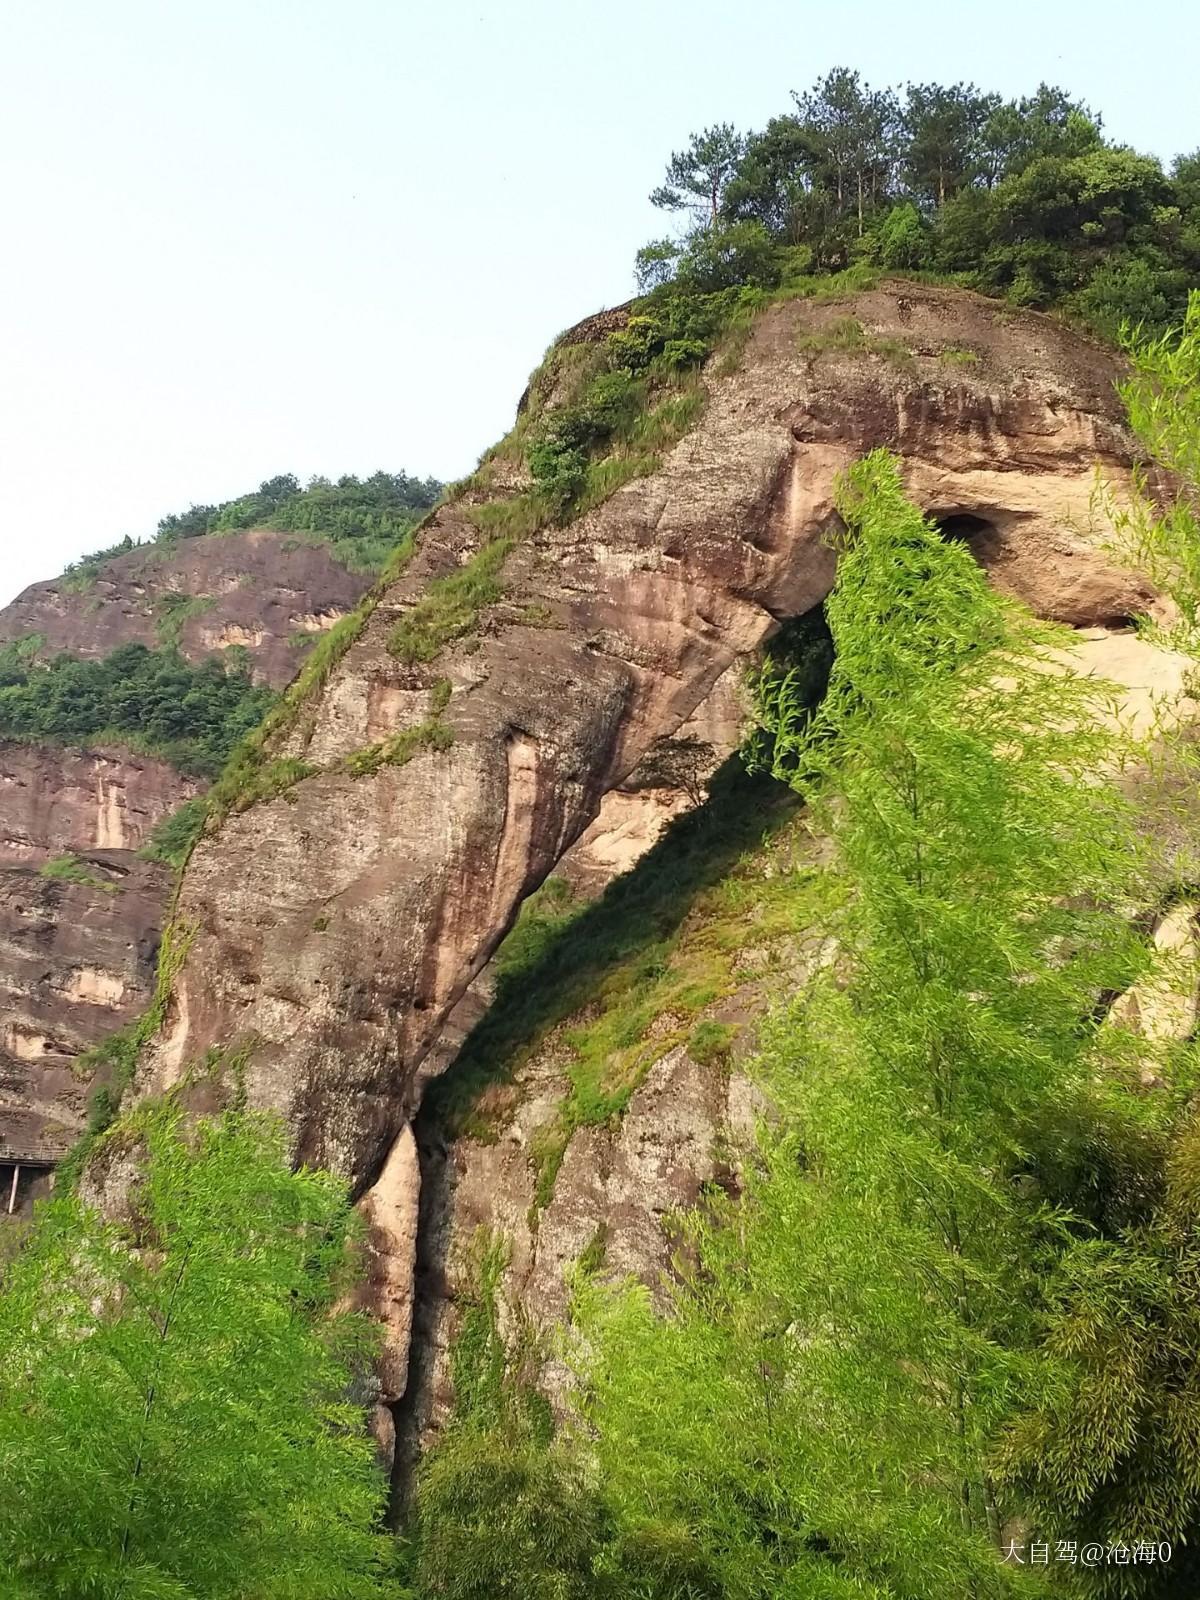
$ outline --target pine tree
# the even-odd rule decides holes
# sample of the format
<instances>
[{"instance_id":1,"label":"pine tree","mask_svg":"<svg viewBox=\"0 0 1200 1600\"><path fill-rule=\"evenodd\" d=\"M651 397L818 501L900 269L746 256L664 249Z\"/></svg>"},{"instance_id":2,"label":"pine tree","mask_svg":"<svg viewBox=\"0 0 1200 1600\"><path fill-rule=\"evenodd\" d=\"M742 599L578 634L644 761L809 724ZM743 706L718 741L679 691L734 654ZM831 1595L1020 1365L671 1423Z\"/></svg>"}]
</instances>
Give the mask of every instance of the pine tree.
<instances>
[{"instance_id":1,"label":"pine tree","mask_svg":"<svg viewBox=\"0 0 1200 1600\"><path fill-rule=\"evenodd\" d=\"M737 168L745 149L745 139L729 124L720 124L692 135L686 150L672 154L666 172L665 182L652 192L649 200L657 207L671 211L688 210L698 226L715 226L726 188Z\"/></svg>"},{"instance_id":2,"label":"pine tree","mask_svg":"<svg viewBox=\"0 0 1200 1600\"><path fill-rule=\"evenodd\" d=\"M361 1408L347 1399L353 1375L369 1361L369 1342L359 1318L337 1312L352 1213L341 1185L325 1174L289 1171L282 1131L260 1116L233 1113L186 1128L177 1109L163 1107L122 1122L92 1159L119 1162L137 1144L141 1174L128 1195L126 1223L110 1222L73 1195L53 1199L41 1213L27 1247L8 1271L0 1302L0 1595L33 1600L345 1600L374 1594L390 1546L376 1530L385 1486L374 1464Z\"/></svg>"}]
</instances>

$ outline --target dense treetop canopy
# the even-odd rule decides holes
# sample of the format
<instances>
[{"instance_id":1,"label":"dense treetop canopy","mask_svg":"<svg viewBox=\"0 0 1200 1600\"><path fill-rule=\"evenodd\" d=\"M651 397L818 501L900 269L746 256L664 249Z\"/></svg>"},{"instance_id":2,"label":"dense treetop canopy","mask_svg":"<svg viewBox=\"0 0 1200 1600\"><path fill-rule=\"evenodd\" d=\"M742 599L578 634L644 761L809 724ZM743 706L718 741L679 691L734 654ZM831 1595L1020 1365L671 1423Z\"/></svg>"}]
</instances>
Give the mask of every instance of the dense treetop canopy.
<instances>
[{"instance_id":1,"label":"dense treetop canopy","mask_svg":"<svg viewBox=\"0 0 1200 1600\"><path fill-rule=\"evenodd\" d=\"M208 534L234 532L261 526L314 537L330 545L336 557L354 570L377 571L395 546L437 500L443 486L436 479L379 471L364 479L347 474L334 481L317 475L303 488L294 474L284 474L262 481L257 490L218 504L193 505L184 512L166 515L159 521L154 542L169 545ZM67 569L67 575L80 579L93 578L103 562L137 547L138 542L128 535L118 543L84 557Z\"/></svg>"},{"instance_id":2,"label":"dense treetop canopy","mask_svg":"<svg viewBox=\"0 0 1200 1600\"><path fill-rule=\"evenodd\" d=\"M848 68L835 68L759 131L743 135L727 124L697 132L668 163L665 182L649 197L657 207L691 213L694 227L684 238L655 240L638 254L638 276L643 290L673 281L707 292L745 283L775 284L797 273L840 271L859 262L899 272L932 272L1030 307L1062 306L1102 334L1112 336L1126 319L1158 331L1179 321L1200 264L1200 151L1177 158L1168 173L1157 159L1105 138L1100 116L1059 88L1042 84L1031 94L1011 101L968 84L907 84L901 89L874 89Z\"/></svg>"},{"instance_id":3,"label":"dense treetop canopy","mask_svg":"<svg viewBox=\"0 0 1200 1600\"><path fill-rule=\"evenodd\" d=\"M200 665L191 665L174 649L152 650L138 643L122 646L100 661L80 659L65 652L41 662L34 651L18 643L0 651L0 736L89 746L112 740L167 758L186 773L215 778L232 746L261 720L276 697L270 689L254 685L244 665L214 655Z\"/></svg>"}]
</instances>

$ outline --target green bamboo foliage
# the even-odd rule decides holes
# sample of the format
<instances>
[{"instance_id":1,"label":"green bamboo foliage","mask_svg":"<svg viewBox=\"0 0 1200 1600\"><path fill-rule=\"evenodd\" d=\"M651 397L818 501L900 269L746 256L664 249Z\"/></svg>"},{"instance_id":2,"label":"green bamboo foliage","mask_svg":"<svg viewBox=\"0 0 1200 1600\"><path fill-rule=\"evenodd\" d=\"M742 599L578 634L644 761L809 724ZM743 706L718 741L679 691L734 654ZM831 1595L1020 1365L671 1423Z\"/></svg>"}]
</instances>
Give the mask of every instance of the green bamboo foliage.
<instances>
[{"instance_id":1,"label":"green bamboo foliage","mask_svg":"<svg viewBox=\"0 0 1200 1600\"><path fill-rule=\"evenodd\" d=\"M644 1291L580 1290L586 1421L623 1525L667 1546L683 1538L706 1564L708 1588L643 1590L730 1597L875 1595L907 1600L958 1600L1026 1593L1030 1571L1004 1555L1025 1536L1016 1498L991 1469L1005 1421L1044 1394L1054 1374L1040 1347L1043 1280L1076 1226L1049 1192L1046 1124L1074 1106L1086 1124L1100 1078L1117 1084L1130 1074L1131 1043L1101 1017L1097 996L1122 989L1145 969L1150 954L1113 906L1136 899L1139 862L1126 803L1095 775L1123 759L1108 688L1051 663L1064 638L995 594L964 548L943 540L904 497L896 462L880 451L855 466L843 484L839 504L848 529L827 616L836 654L828 693L817 713L771 682L775 765L809 799L815 826L833 839L836 863L812 888L810 910L829 931L808 982L767 1034L762 1065L778 1120L745 1168L743 1195L691 1220L669 1316L657 1315Z\"/></svg>"},{"instance_id":2,"label":"green bamboo foliage","mask_svg":"<svg viewBox=\"0 0 1200 1600\"><path fill-rule=\"evenodd\" d=\"M289 1171L282 1131L264 1117L233 1113L186 1128L177 1109L165 1107L127 1119L96 1150L93 1171L130 1172L134 1154L142 1171L122 1205L125 1222L109 1222L74 1195L55 1199L44 1209L0 1291L0 1595L25 1600L340 1600L376 1594L390 1547L375 1531L385 1493L359 1407L346 1398L354 1373L369 1369L370 1342L359 1319L339 1312L352 1214L341 1186L326 1174Z\"/></svg>"},{"instance_id":3,"label":"green bamboo foliage","mask_svg":"<svg viewBox=\"0 0 1200 1600\"><path fill-rule=\"evenodd\" d=\"M1145 571L1177 605L1181 624L1172 631L1169 640L1195 657L1200 657L1200 291L1191 292L1184 326L1159 338L1145 339L1137 328L1126 331L1125 345L1132 358L1132 371L1120 389L1133 428L1152 459L1175 475L1175 484L1166 486L1165 504L1148 492L1147 475L1139 473L1133 503L1117 512L1117 526L1123 552L1133 565Z\"/></svg>"},{"instance_id":4,"label":"green bamboo foliage","mask_svg":"<svg viewBox=\"0 0 1200 1600\"><path fill-rule=\"evenodd\" d=\"M1173 1547L1170 1565L1129 1561L1076 1572L1073 1590L1091 1596L1181 1598L1200 1591L1200 1128L1194 1107L1194 1048L1181 1051L1171 1095L1158 1095L1162 1134L1149 1143L1138 1162L1140 1198L1128 1213L1077 1242L1062 1259L1048 1287L1046 1346L1056 1378L1041 1402L1013 1424L1004 1441L1003 1469L1048 1540ZM1152 631L1200 664L1200 294L1193 293L1183 328L1154 340L1127 333L1132 370L1122 389L1132 425L1149 454L1176 475L1152 498L1145 473L1116 523L1124 555L1151 575L1177 607L1176 621ZM1183 840L1175 871L1194 848L1194 820L1187 805L1197 777L1194 741L1170 738L1163 767L1172 778L1154 804L1178 810ZM1195 974L1179 970L1175 979L1195 981Z\"/></svg>"}]
</instances>

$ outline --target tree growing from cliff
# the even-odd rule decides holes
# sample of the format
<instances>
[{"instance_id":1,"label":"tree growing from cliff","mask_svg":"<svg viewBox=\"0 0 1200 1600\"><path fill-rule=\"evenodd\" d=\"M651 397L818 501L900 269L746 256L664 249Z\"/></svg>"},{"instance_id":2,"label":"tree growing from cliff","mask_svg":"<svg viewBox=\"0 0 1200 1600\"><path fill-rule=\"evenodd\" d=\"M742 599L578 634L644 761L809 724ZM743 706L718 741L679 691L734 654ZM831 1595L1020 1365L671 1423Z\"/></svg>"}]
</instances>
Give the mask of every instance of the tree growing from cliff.
<instances>
[{"instance_id":1,"label":"tree growing from cliff","mask_svg":"<svg viewBox=\"0 0 1200 1600\"><path fill-rule=\"evenodd\" d=\"M18 1600L168 1600L329 1600L374 1594L389 1546L375 1531L385 1493L358 1407L347 1399L354 1375L369 1363L369 1343L359 1318L339 1312L352 1214L341 1185L325 1174L289 1171L282 1131L262 1117L233 1113L188 1127L170 1108L142 1115L111 1136L106 1159L118 1168L135 1145L145 1153L141 1174L122 1207L125 1223L109 1222L76 1197L55 1198L41 1213L27 1247L8 1270L0 1297L0 1594Z\"/></svg>"},{"instance_id":2,"label":"tree growing from cliff","mask_svg":"<svg viewBox=\"0 0 1200 1600\"><path fill-rule=\"evenodd\" d=\"M1097 1074L1122 1075L1130 1043L1098 1014L1097 997L1126 986L1149 961L1144 942L1111 907L1133 891L1136 856L1124 800L1094 777L1120 748L1104 724L1105 687L1052 669L1046 657L1063 639L998 596L963 547L943 539L904 498L895 461L878 452L852 470L839 498L848 533L827 615L836 657L822 708L772 679L768 710L778 771L805 795L837 851L834 868L814 879L805 920L830 934L810 981L765 1036L764 1069L780 1121L745 1164L745 1193L684 1224L689 1249L669 1317L657 1315L643 1291L583 1293L585 1413L620 1524L653 1540L685 1539L711 1563L721 1595L874 1594L909 1600L958 1600L1025 1593L1026 1569L1005 1554L1020 1541L991 1469L1002 1424L1052 1378L1038 1345L1039 1284L1073 1226L1043 1191L1049 1119L1090 1104Z\"/></svg>"}]
</instances>

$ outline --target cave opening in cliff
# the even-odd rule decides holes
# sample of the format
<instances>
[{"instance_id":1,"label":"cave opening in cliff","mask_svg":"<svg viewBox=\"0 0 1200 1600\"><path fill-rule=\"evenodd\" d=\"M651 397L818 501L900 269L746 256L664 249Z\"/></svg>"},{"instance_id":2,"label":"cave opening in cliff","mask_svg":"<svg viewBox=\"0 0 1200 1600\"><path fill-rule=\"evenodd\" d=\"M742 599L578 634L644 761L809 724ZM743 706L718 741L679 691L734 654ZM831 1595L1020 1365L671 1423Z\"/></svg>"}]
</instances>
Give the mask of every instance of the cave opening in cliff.
<instances>
[{"instance_id":1,"label":"cave opening in cliff","mask_svg":"<svg viewBox=\"0 0 1200 1600\"><path fill-rule=\"evenodd\" d=\"M994 523L967 510L930 510L930 520L944 539L952 539L959 544L964 544L979 562L986 563L995 553L1000 545L1000 532Z\"/></svg>"}]
</instances>

